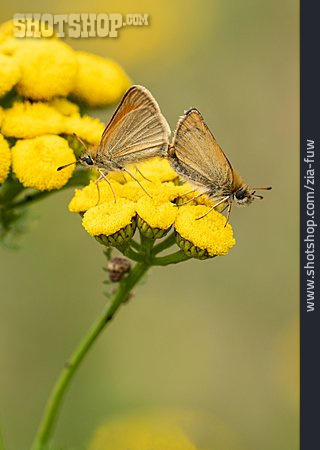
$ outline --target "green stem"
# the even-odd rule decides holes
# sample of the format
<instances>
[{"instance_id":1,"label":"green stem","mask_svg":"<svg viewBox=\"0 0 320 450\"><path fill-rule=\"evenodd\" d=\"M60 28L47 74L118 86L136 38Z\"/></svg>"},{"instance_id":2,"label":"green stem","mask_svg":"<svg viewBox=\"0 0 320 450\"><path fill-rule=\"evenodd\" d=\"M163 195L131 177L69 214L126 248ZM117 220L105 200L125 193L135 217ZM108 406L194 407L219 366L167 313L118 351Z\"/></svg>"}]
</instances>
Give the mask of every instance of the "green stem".
<instances>
[{"instance_id":1,"label":"green stem","mask_svg":"<svg viewBox=\"0 0 320 450\"><path fill-rule=\"evenodd\" d=\"M141 245L133 239L130 241L130 245L132 246L132 248L140 252L141 250Z\"/></svg>"},{"instance_id":2,"label":"green stem","mask_svg":"<svg viewBox=\"0 0 320 450\"><path fill-rule=\"evenodd\" d=\"M154 255L155 255L172 246L175 242L175 233L173 232L170 234L158 244L154 246L152 253Z\"/></svg>"},{"instance_id":3,"label":"green stem","mask_svg":"<svg viewBox=\"0 0 320 450\"><path fill-rule=\"evenodd\" d=\"M0 188L0 203L7 206L24 188L22 184L15 178L11 175L10 175L6 181Z\"/></svg>"},{"instance_id":4,"label":"green stem","mask_svg":"<svg viewBox=\"0 0 320 450\"><path fill-rule=\"evenodd\" d=\"M144 234L140 232L140 235L141 247L143 250L145 260L148 261L150 260L153 247L155 241L153 238L149 238L144 235Z\"/></svg>"},{"instance_id":5,"label":"green stem","mask_svg":"<svg viewBox=\"0 0 320 450\"><path fill-rule=\"evenodd\" d=\"M131 259L136 262L140 262L143 261L143 255L134 251L130 246L130 245L132 241L130 241L128 245L122 246L117 246L117 249L125 256Z\"/></svg>"},{"instance_id":6,"label":"green stem","mask_svg":"<svg viewBox=\"0 0 320 450\"><path fill-rule=\"evenodd\" d=\"M152 258L151 263L154 266L164 266L177 263L188 260L191 258L185 254L182 250L180 250L176 252L165 256Z\"/></svg>"},{"instance_id":7,"label":"green stem","mask_svg":"<svg viewBox=\"0 0 320 450\"><path fill-rule=\"evenodd\" d=\"M21 199L15 202L10 203L7 207L7 209L11 209L18 208L28 205L48 196L58 191L55 190L51 191L36 191L33 193L27 194ZM68 183L58 190L61 191L67 189L70 187L85 186L89 181L89 171L80 170L75 172L71 179L68 182ZM24 188L21 184L21 190Z\"/></svg>"},{"instance_id":8,"label":"green stem","mask_svg":"<svg viewBox=\"0 0 320 450\"><path fill-rule=\"evenodd\" d=\"M48 401L31 450L44 450L50 442L52 434L60 409L63 399L72 379L84 358L95 342L98 337L106 326L111 320L123 302L127 300L132 289L151 266L143 262L138 262L127 277L120 282L119 287L111 303L102 312L100 316L89 330L83 339L65 364L53 389Z\"/></svg>"}]
</instances>

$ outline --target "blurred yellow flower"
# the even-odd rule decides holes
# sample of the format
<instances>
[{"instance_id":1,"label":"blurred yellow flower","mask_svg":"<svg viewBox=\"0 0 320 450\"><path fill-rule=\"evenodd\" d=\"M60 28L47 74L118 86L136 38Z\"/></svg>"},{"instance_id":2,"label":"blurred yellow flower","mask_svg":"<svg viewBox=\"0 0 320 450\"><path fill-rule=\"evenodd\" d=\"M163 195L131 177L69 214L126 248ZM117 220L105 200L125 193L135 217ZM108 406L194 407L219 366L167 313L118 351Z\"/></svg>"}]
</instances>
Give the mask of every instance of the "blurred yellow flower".
<instances>
[{"instance_id":1,"label":"blurred yellow flower","mask_svg":"<svg viewBox=\"0 0 320 450\"><path fill-rule=\"evenodd\" d=\"M76 52L76 57L79 67L77 72L75 82L72 91L73 95L91 106L101 106L110 104L119 100L127 89L130 87L131 83L128 77L121 67L116 62L96 55L83 52Z\"/></svg>"},{"instance_id":2,"label":"blurred yellow flower","mask_svg":"<svg viewBox=\"0 0 320 450\"><path fill-rule=\"evenodd\" d=\"M70 101L65 98L55 98L48 103L48 104L54 108L60 113L65 116L70 116L79 113L80 108L79 107L76 103Z\"/></svg>"},{"instance_id":3,"label":"blurred yellow flower","mask_svg":"<svg viewBox=\"0 0 320 450\"><path fill-rule=\"evenodd\" d=\"M0 184L4 182L8 175L11 163L11 154L9 146L7 142L4 137L0 134Z\"/></svg>"},{"instance_id":4,"label":"blurred yellow flower","mask_svg":"<svg viewBox=\"0 0 320 450\"><path fill-rule=\"evenodd\" d=\"M179 240L179 244L183 250L189 252L192 257L192 246L205 251L211 256L219 256L227 254L230 249L235 245L235 240L233 236L232 228L230 224L226 225L226 218L221 214L214 210L204 217L200 219L210 208L203 205L186 205L180 207L175 223L175 229L182 239L190 243L190 247L185 247L185 244Z\"/></svg>"},{"instance_id":5,"label":"blurred yellow flower","mask_svg":"<svg viewBox=\"0 0 320 450\"><path fill-rule=\"evenodd\" d=\"M26 187L33 188L41 191L46 190L58 189L65 185L71 176L74 170L74 165L68 167L61 171L56 171L59 166L75 161L75 157L66 140L58 136L52 135L45 135L34 138L18 141L12 149L12 162L13 170L21 183Z\"/></svg>"},{"instance_id":6,"label":"blurred yellow flower","mask_svg":"<svg viewBox=\"0 0 320 450\"><path fill-rule=\"evenodd\" d=\"M14 87L18 81L20 77L20 68L18 63L16 59L10 56L5 55L0 53L0 97L2 97Z\"/></svg>"},{"instance_id":7,"label":"blurred yellow flower","mask_svg":"<svg viewBox=\"0 0 320 450\"><path fill-rule=\"evenodd\" d=\"M77 70L78 69L77 60L75 53L71 47L61 41L54 39L34 39L30 40L22 40L21 44L17 47L16 55L20 63L22 76L17 85L18 93L23 96L35 100L47 100L57 96L67 96L73 88Z\"/></svg>"},{"instance_id":8,"label":"blurred yellow flower","mask_svg":"<svg viewBox=\"0 0 320 450\"><path fill-rule=\"evenodd\" d=\"M154 420L146 418L135 418L137 419L115 420L110 422L100 428L96 431L90 444L88 450L196 450L196 448L181 428L169 422L162 420Z\"/></svg>"},{"instance_id":9,"label":"blurred yellow flower","mask_svg":"<svg viewBox=\"0 0 320 450\"><path fill-rule=\"evenodd\" d=\"M53 107L45 103L39 102L31 103L26 101L24 102L15 102L11 108L4 110L4 118L1 131L6 136L21 138L31 138L45 134L61 134L64 130L64 117Z\"/></svg>"},{"instance_id":10,"label":"blurred yellow flower","mask_svg":"<svg viewBox=\"0 0 320 450\"><path fill-rule=\"evenodd\" d=\"M64 132L68 134L77 134L81 138L88 142L89 144L93 144L98 145L101 139L102 134L106 126L98 119L93 118L89 116L80 116L80 114L74 114L69 117L65 118Z\"/></svg>"},{"instance_id":11,"label":"blurred yellow flower","mask_svg":"<svg viewBox=\"0 0 320 450\"><path fill-rule=\"evenodd\" d=\"M2 133L6 136L18 138L31 138L45 134L71 134L75 133L90 144L99 144L105 126L100 120L87 116L82 116L78 113L72 113L78 106L64 99L57 99L49 103L43 102L32 102L27 101L21 102L15 102L11 108L3 109L0 117L1 119L0 124Z\"/></svg>"}]
</instances>

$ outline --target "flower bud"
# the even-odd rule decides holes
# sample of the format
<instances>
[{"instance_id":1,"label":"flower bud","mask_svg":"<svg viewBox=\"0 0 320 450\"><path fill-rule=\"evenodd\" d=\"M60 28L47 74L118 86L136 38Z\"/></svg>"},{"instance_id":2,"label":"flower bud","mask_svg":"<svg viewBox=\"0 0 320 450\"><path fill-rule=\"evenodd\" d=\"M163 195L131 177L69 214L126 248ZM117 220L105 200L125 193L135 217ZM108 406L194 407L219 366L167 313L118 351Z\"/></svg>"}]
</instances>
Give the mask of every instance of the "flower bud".
<instances>
[{"instance_id":1,"label":"flower bud","mask_svg":"<svg viewBox=\"0 0 320 450\"><path fill-rule=\"evenodd\" d=\"M187 256L198 259L203 260L205 259L214 257L215 255L212 256L208 254L207 250L205 249L201 249L193 244L193 243L183 238L180 234L176 232L176 242L177 244Z\"/></svg>"},{"instance_id":2,"label":"flower bud","mask_svg":"<svg viewBox=\"0 0 320 450\"><path fill-rule=\"evenodd\" d=\"M171 227L167 228L168 229L154 228L152 227L140 217L138 215L137 224L137 225L141 233L146 237L150 239L159 239L163 237L167 234Z\"/></svg>"}]
</instances>

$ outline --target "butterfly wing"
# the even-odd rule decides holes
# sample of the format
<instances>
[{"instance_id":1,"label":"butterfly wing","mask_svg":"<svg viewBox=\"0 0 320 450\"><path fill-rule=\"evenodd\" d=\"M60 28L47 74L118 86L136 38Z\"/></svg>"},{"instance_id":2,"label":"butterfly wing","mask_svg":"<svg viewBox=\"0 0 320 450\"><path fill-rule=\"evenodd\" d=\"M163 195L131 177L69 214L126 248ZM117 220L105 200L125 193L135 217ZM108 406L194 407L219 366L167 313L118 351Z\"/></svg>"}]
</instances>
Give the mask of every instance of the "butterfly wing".
<instances>
[{"instance_id":1,"label":"butterfly wing","mask_svg":"<svg viewBox=\"0 0 320 450\"><path fill-rule=\"evenodd\" d=\"M120 167L155 156L165 156L169 142L170 130L169 126L161 112L157 103L149 91L145 88L141 86L132 86L125 95L105 130L104 130L98 150L97 159L101 162L108 160L113 162Z\"/></svg>"},{"instance_id":2,"label":"butterfly wing","mask_svg":"<svg viewBox=\"0 0 320 450\"><path fill-rule=\"evenodd\" d=\"M169 151L169 159L174 169L183 177L189 181L209 191L214 196L223 196L227 195L231 192L233 180L233 171L232 166L214 138L200 113L197 109L193 108L185 113L179 120L173 139L172 145Z\"/></svg>"}]
</instances>

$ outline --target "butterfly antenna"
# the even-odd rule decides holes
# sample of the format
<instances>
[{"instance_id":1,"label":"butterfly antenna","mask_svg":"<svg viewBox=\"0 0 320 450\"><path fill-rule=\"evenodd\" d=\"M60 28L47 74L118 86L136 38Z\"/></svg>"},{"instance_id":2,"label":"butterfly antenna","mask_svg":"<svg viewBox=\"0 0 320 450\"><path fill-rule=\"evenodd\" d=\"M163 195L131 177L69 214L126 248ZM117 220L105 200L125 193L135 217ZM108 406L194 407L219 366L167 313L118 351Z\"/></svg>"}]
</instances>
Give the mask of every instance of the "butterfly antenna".
<instances>
[{"instance_id":1,"label":"butterfly antenna","mask_svg":"<svg viewBox=\"0 0 320 450\"><path fill-rule=\"evenodd\" d=\"M73 137L77 139L82 145L85 149L86 150L88 150L88 148L85 142L75 133L71 134L73 135Z\"/></svg>"},{"instance_id":2,"label":"butterfly antenna","mask_svg":"<svg viewBox=\"0 0 320 450\"><path fill-rule=\"evenodd\" d=\"M268 187L252 187L252 189L259 190L270 190L273 188L270 186Z\"/></svg>"},{"instance_id":3,"label":"butterfly antenna","mask_svg":"<svg viewBox=\"0 0 320 450\"><path fill-rule=\"evenodd\" d=\"M59 171L71 165L76 164L77 164L78 161L75 161L64 165L57 168L57 171Z\"/></svg>"}]
</instances>

